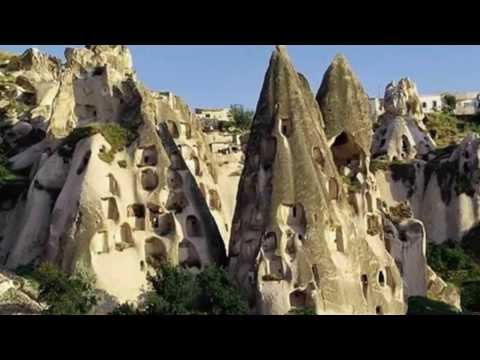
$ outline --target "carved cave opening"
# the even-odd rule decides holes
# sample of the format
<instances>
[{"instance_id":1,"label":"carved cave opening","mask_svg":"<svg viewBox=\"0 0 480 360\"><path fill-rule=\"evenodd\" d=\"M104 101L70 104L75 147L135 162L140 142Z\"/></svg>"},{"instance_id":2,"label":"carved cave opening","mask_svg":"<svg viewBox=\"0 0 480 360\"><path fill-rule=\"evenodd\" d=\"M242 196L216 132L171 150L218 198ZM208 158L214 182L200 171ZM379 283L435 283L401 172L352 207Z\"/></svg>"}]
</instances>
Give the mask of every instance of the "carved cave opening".
<instances>
[{"instance_id":1,"label":"carved cave opening","mask_svg":"<svg viewBox=\"0 0 480 360\"><path fill-rule=\"evenodd\" d=\"M343 132L337 136L334 142L331 147L332 154L337 168L345 167L349 167L354 173L360 170L365 157L361 148L358 144L354 141L352 136L345 132Z\"/></svg>"}]
</instances>

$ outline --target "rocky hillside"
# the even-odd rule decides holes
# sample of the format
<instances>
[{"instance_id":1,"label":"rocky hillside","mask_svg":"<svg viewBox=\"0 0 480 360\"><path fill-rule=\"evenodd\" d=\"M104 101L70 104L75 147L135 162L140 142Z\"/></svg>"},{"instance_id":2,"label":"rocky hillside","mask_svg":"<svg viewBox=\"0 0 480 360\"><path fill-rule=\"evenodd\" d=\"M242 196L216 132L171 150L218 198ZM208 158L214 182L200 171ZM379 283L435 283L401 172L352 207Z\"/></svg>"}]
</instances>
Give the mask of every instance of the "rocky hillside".
<instances>
[{"instance_id":1,"label":"rocky hillside","mask_svg":"<svg viewBox=\"0 0 480 360\"><path fill-rule=\"evenodd\" d=\"M171 93L149 90L136 78L131 53L126 46L94 45L65 51L65 62L32 49L20 55L1 54L0 64L0 313L39 313L53 308L35 293L29 280L18 271L48 263L61 270L48 281L85 273L107 300L93 312L107 313L120 303L139 303L144 290L152 288L147 274L159 274L167 263L197 275L206 293L218 293L220 289L201 280L225 282L226 276L204 270L212 266L228 270L240 293L248 299L249 314L413 314L422 304L439 303L454 311L475 303L478 249L476 238L478 220L478 136L469 134L470 124L457 129L439 116L423 115L415 85L409 78L386 86L384 115L372 123L367 95L347 59L340 55L332 61L315 96L306 78L296 71L285 47L276 46L269 63L245 151L225 135L203 133L199 120L181 98ZM460 244L466 238L468 258L457 247L433 248L451 240Z\"/></svg>"},{"instance_id":2,"label":"rocky hillside","mask_svg":"<svg viewBox=\"0 0 480 360\"><path fill-rule=\"evenodd\" d=\"M3 173L1 185L2 196L0 218L0 263L6 269L49 261L70 273L84 268L95 275L98 287L117 297L120 301L135 300L146 282L146 273L164 260L198 269L207 264L226 264L226 251L223 241L227 233L215 180L215 165L195 118L179 97L171 96L168 100L147 89L136 80L129 50L122 46L90 46L83 49L66 49L66 63L62 64L35 50L28 51L2 68L3 78L7 78L1 126Z\"/></svg>"}]
</instances>

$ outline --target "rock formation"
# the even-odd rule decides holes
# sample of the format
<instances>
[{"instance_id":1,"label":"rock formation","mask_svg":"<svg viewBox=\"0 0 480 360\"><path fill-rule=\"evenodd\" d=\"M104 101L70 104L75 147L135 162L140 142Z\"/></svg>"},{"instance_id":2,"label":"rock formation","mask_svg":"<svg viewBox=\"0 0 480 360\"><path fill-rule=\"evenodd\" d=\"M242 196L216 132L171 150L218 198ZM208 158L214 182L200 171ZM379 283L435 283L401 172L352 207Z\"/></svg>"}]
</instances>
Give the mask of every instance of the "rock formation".
<instances>
[{"instance_id":1,"label":"rock formation","mask_svg":"<svg viewBox=\"0 0 480 360\"><path fill-rule=\"evenodd\" d=\"M410 79L401 79L397 85L394 81L387 85L384 99L385 113L380 116L373 141L372 152L373 157L383 156L390 160L405 160L414 159L417 155L421 156L434 149L435 145L423 122L424 117L415 84Z\"/></svg>"},{"instance_id":2,"label":"rock formation","mask_svg":"<svg viewBox=\"0 0 480 360\"><path fill-rule=\"evenodd\" d=\"M278 46L271 58L258 104L246 153L245 165L240 182L229 253L231 271L248 294L252 305L261 314L284 314L295 308L312 307L319 314L399 314L405 311L402 280L393 259L388 253L380 237L380 216L372 210L369 217L355 215L369 211L363 207L368 201L356 202L350 198L342 177L338 171L324 132L322 115L307 82L294 69L284 48ZM367 195L368 188L363 177L363 192L357 193L359 198Z\"/></svg>"},{"instance_id":3,"label":"rock formation","mask_svg":"<svg viewBox=\"0 0 480 360\"><path fill-rule=\"evenodd\" d=\"M44 309L30 283L12 272L20 266L51 262L71 275L79 270L95 277L97 290L112 302L135 301L147 285L147 274L166 261L196 272L210 264L226 266L248 297L252 314L286 314L292 311L314 310L318 314L405 314L409 296L425 296L461 307L458 290L441 279L426 263L426 241L440 243L448 239L459 241L480 223L478 203L480 138L471 134L460 143L439 150L427 130L415 85L409 78L386 86L385 113L374 124L370 117L368 96L344 56L336 56L325 74L315 98L305 76L296 72L284 47L278 45L271 57L244 154L238 141L231 136L203 133L198 119L181 98L169 92L150 91L136 78L130 51L126 46L90 45L80 49L65 49L66 63L32 49L0 62L0 313L39 313ZM109 313L114 302L97 307L96 313Z\"/></svg>"},{"instance_id":4,"label":"rock formation","mask_svg":"<svg viewBox=\"0 0 480 360\"><path fill-rule=\"evenodd\" d=\"M368 98L355 74L352 71L347 59L343 55L338 55L333 61L325 74L321 85L317 95L317 100L321 109L325 125L325 133L329 142L333 142L331 145L333 149L337 149L342 151L334 151L334 158L337 163L343 159L339 159L340 153L349 153L349 155L355 153L364 158L370 153L372 138L372 123L369 115L370 111L369 107Z\"/></svg>"},{"instance_id":5,"label":"rock formation","mask_svg":"<svg viewBox=\"0 0 480 360\"><path fill-rule=\"evenodd\" d=\"M37 301L38 295L38 289L29 281L10 272L4 271L0 271L0 315L29 315L38 314L46 307Z\"/></svg>"},{"instance_id":6,"label":"rock formation","mask_svg":"<svg viewBox=\"0 0 480 360\"><path fill-rule=\"evenodd\" d=\"M4 117L2 135L8 138L8 161L18 179L1 184L2 196L0 216L0 258L2 266L13 269L19 266L44 261L54 262L67 272L85 269L96 276L97 287L117 297L119 301L135 300L146 283L146 272L167 260L196 270L208 264L226 264L226 253L223 241L227 233L215 181L215 165L194 117L179 97L173 97L174 102L165 102L161 96L147 89L136 80L129 50L122 46L89 46L83 49L66 49L67 64L61 65L32 49L7 66L10 75L34 94L35 101L22 119L17 121ZM35 136L30 135L37 127L40 132ZM30 75L38 71L38 78ZM19 94L11 100L19 101Z\"/></svg>"}]
</instances>

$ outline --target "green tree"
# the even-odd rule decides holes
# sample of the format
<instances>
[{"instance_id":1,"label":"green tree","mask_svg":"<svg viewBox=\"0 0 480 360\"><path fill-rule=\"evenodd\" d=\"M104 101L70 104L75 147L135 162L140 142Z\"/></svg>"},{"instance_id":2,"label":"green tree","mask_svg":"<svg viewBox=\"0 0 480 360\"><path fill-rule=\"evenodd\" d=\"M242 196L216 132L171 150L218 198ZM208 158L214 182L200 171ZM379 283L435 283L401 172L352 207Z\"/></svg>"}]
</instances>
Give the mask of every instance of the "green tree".
<instances>
[{"instance_id":1,"label":"green tree","mask_svg":"<svg viewBox=\"0 0 480 360\"><path fill-rule=\"evenodd\" d=\"M461 297L461 301L462 307L470 311L475 312L480 312L480 281L473 281L469 282L465 282L462 284Z\"/></svg>"},{"instance_id":2,"label":"green tree","mask_svg":"<svg viewBox=\"0 0 480 360\"><path fill-rule=\"evenodd\" d=\"M233 280L228 273L223 270L212 266L208 266L196 277L201 290L200 301L199 305L201 310L209 314L222 315L231 315L246 314L248 310L248 307L243 295L234 284Z\"/></svg>"},{"instance_id":3,"label":"green tree","mask_svg":"<svg viewBox=\"0 0 480 360\"><path fill-rule=\"evenodd\" d=\"M423 297L415 296L408 299L408 315L458 315L461 313L459 311L450 305L442 302L429 299Z\"/></svg>"},{"instance_id":4,"label":"green tree","mask_svg":"<svg viewBox=\"0 0 480 360\"><path fill-rule=\"evenodd\" d=\"M157 272L155 276L149 276L148 279L154 290L145 294L145 299L142 310L147 314L174 315L184 315L194 313L200 293L200 289L193 274L183 269L174 267L165 263Z\"/></svg>"},{"instance_id":5,"label":"green tree","mask_svg":"<svg viewBox=\"0 0 480 360\"><path fill-rule=\"evenodd\" d=\"M443 111L448 113L452 113L456 108L456 97L453 95L449 94L445 94L443 97L444 102Z\"/></svg>"},{"instance_id":6,"label":"green tree","mask_svg":"<svg viewBox=\"0 0 480 360\"><path fill-rule=\"evenodd\" d=\"M246 314L248 310L248 305L242 293L235 286L230 276L223 269L214 267L207 267L200 273L196 275L185 269L163 264L154 276L149 276L148 280L152 286L152 290L145 293L137 309L129 304L122 304L113 311L111 315L223 315Z\"/></svg>"},{"instance_id":7,"label":"green tree","mask_svg":"<svg viewBox=\"0 0 480 360\"><path fill-rule=\"evenodd\" d=\"M39 284L39 300L48 304L44 314L57 315L77 315L86 314L96 305L97 301L92 280L83 275L78 274L74 276L69 276L53 265L46 263L40 266L33 272L32 276Z\"/></svg>"},{"instance_id":8,"label":"green tree","mask_svg":"<svg viewBox=\"0 0 480 360\"><path fill-rule=\"evenodd\" d=\"M232 117L233 121L233 125L237 128L243 130L247 130L250 128L253 121L254 113L254 111L246 109L245 109L243 105L234 104L236 105L231 105L230 110Z\"/></svg>"}]
</instances>

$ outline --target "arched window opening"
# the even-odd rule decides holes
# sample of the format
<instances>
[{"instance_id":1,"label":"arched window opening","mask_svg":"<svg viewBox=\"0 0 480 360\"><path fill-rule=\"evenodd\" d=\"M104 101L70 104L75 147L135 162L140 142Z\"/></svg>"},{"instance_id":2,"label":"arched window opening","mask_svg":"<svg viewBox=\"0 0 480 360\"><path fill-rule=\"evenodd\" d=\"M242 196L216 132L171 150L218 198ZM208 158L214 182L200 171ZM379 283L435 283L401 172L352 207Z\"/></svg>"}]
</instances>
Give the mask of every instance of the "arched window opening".
<instances>
[{"instance_id":1,"label":"arched window opening","mask_svg":"<svg viewBox=\"0 0 480 360\"><path fill-rule=\"evenodd\" d=\"M169 131L171 135L174 139L178 139L180 136L180 134L177 126L175 122L171 120L168 120L167 122L167 126Z\"/></svg>"},{"instance_id":2,"label":"arched window opening","mask_svg":"<svg viewBox=\"0 0 480 360\"><path fill-rule=\"evenodd\" d=\"M383 287L385 286L385 277L384 272L380 270L378 274L378 281L380 286Z\"/></svg>"},{"instance_id":3,"label":"arched window opening","mask_svg":"<svg viewBox=\"0 0 480 360\"><path fill-rule=\"evenodd\" d=\"M186 197L183 192L170 192L165 206L166 210L170 211L174 211L176 213L181 213L188 205L188 201Z\"/></svg>"},{"instance_id":4,"label":"arched window opening","mask_svg":"<svg viewBox=\"0 0 480 360\"><path fill-rule=\"evenodd\" d=\"M192 215L188 215L186 219L186 233L188 237L198 237L202 236L202 230L201 225L199 221L196 216Z\"/></svg>"},{"instance_id":5,"label":"arched window opening","mask_svg":"<svg viewBox=\"0 0 480 360\"><path fill-rule=\"evenodd\" d=\"M339 196L339 186L337 180L334 178L330 178L328 182L328 188L329 196L329 200L335 201L338 200Z\"/></svg>"},{"instance_id":6,"label":"arched window opening","mask_svg":"<svg viewBox=\"0 0 480 360\"><path fill-rule=\"evenodd\" d=\"M201 269L202 267L201 261L198 253L196 249L192 243L185 239L179 244L179 265L188 268L194 268Z\"/></svg>"},{"instance_id":7,"label":"arched window opening","mask_svg":"<svg viewBox=\"0 0 480 360\"><path fill-rule=\"evenodd\" d=\"M291 135L293 131L292 120L289 118L282 118L280 121L280 129L282 134L287 137L291 136Z\"/></svg>"},{"instance_id":8,"label":"arched window opening","mask_svg":"<svg viewBox=\"0 0 480 360\"><path fill-rule=\"evenodd\" d=\"M314 147L312 151L312 156L315 163L323 168L325 164L325 159L323 154L320 148L318 147Z\"/></svg>"},{"instance_id":9,"label":"arched window opening","mask_svg":"<svg viewBox=\"0 0 480 360\"><path fill-rule=\"evenodd\" d=\"M146 170L142 171L141 180L142 186L144 190L148 191L152 191L156 189L158 185L159 181L158 176L155 171L154 172L151 168Z\"/></svg>"},{"instance_id":10,"label":"arched window opening","mask_svg":"<svg viewBox=\"0 0 480 360\"><path fill-rule=\"evenodd\" d=\"M148 166L156 166L158 162L158 153L156 147L152 145L153 146L148 147L143 150L142 157L142 164Z\"/></svg>"},{"instance_id":11,"label":"arched window opening","mask_svg":"<svg viewBox=\"0 0 480 360\"><path fill-rule=\"evenodd\" d=\"M157 269L163 264L167 262L168 258L167 250L164 244L161 239L154 237L150 237L145 242L145 255L146 263L155 269Z\"/></svg>"},{"instance_id":12,"label":"arched window opening","mask_svg":"<svg viewBox=\"0 0 480 360\"><path fill-rule=\"evenodd\" d=\"M368 291L368 276L366 274L362 274L361 277L362 290L364 298L367 299Z\"/></svg>"}]
</instances>

